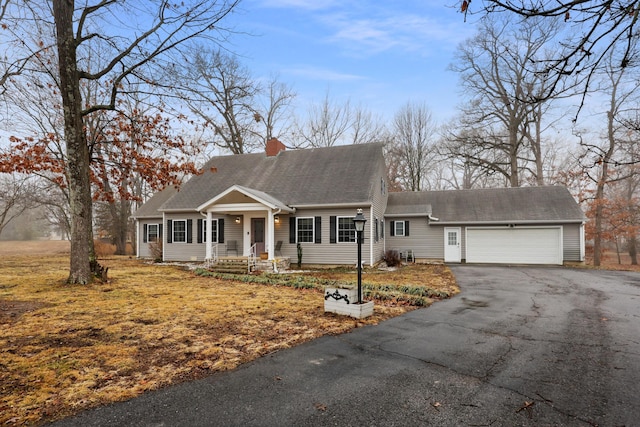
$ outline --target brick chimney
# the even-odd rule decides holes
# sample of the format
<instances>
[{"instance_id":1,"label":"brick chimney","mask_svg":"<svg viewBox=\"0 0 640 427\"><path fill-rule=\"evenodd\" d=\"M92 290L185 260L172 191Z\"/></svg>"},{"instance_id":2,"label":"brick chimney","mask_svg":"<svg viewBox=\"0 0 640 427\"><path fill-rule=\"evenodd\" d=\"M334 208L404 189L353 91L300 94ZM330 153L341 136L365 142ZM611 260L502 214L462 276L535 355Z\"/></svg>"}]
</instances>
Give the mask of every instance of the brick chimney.
<instances>
[{"instance_id":1,"label":"brick chimney","mask_svg":"<svg viewBox=\"0 0 640 427\"><path fill-rule=\"evenodd\" d=\"M277 156L279 152L284 151L286 148L283 143L281 143L277 138L273 138L269 140L268 140L266 144L266 154L268 157Z\"/></svg>"}]
</instances>

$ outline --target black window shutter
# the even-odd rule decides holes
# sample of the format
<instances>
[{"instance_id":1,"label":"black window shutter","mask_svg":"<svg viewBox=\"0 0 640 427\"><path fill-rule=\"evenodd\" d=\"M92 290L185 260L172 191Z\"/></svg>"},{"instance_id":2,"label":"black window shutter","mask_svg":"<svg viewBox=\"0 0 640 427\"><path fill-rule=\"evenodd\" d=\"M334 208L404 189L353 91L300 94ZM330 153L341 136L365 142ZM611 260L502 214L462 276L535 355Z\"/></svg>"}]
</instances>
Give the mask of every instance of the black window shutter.
<instances>
[{"instance_id":1,"label":"black window shutter","mask_svg":"<svg viewBox=\"0 0 640 427\"><path fill-rule=\"evenodd\" d=\"M315 243L320 245L321 241L321 216L316 216L315 219Z\"/></svg>"},{"instance_id":2,"label":"black window shutter","mask_svg":"<svg viewBox=\"0 0 640 427\"><path fill-rule=\"evenodd\" d=\"M187 236L187 243L192 243L193 241L193 228L192 219L188 219L187 222L187 232L186 230Z\"/></svg>"},{"instance_id":3,"label":"black window shutter","mask_svg":"<svg viewBox=\"0 0 640 427\"><path fill-rule=\"evenodd\" d=\"M395 236L395 221L390 221L390 236Z\"/></svg>"},{"instance_id":4,"label":"black window shutter","mask_svg":"<svg viewBox=\"0 0 640 427\"><path fill-rule=\"evenodd\" d=\"M218 219L217 233L218 235L218 243L224 243L224 220L225 219L222 218Z\"/></svg>"},{"instance_id":5,"label":"black window shutter","mask_svg":"<svg viewBox=\"0 0 640 427\"><path fill-rule=\"evenodd\" d=\"M375 223L374 238L374 242L377 242L379 238L379 225L378 220L379 219L375 218Z\"/></svg>"},{"instance_id":6,"label":"black window shutter","mask_svg":"<svg viewBox=\"0 0 640 427\"><path fill-rule=\"evenodd\" d=\"M143 226L143 243L147 243L148 242L147 237L148 230L148 226L149 225L145 224Z\"/></svg>"},{"instance_id":7,"label":"black window shutter","mask_svg":"<svg viewBox=\"0 0 640 427\"><path fill-rule=\"evenodd\" d=\"M198 219L197 222L197 243L202 243L203 227L203 219Z\"/></svg>"},{"instance_id":8,"label":"black window shutter","mask_svg":"<svg viewBox=\"0 0 640 427\"><path fill-rule=\"evenodd\" d=\"M291 244L295 244L296 242L296 218L293 216L289 216L289 243Z\"/></svg>"},{"instance_id":9,"label":"black window shutter","mask_svg":"<svg viewBox=\"0 0 640 427\"><path fill-rule=\"evenodd\" d=\"M409 221L405 221L405 236L409 236Z\"/></svg>"},{"instance_id":10,"label":"black window shutter","mask_svg":"<svg viewBox=\"0 0 640 427\"><path fill-rule=\"evenodd\" d=\"M337 216L330 216L330 243L336 243L337 239L336 238L337 220Z\"/></svg>"},{"instance_id":11,"label":"black window shutter","mask_svg":"<svg viewBox=\"0 0 640 427\"><path fill-rule=\"evenodd\" d=\"M161 242L162 241L163 233L163 226L164 225L160 224L158 226L158 238Z\"/></svg>"},{"instance_id":12,"label":"black window shutter","mask_svg":"<svg viewBox=\"0 0 640 427\"><path fill-rule=\"evenodd\" d=\"M172 220L167 220L167 243L172 243Z\"/></svg>"}]
</instances>

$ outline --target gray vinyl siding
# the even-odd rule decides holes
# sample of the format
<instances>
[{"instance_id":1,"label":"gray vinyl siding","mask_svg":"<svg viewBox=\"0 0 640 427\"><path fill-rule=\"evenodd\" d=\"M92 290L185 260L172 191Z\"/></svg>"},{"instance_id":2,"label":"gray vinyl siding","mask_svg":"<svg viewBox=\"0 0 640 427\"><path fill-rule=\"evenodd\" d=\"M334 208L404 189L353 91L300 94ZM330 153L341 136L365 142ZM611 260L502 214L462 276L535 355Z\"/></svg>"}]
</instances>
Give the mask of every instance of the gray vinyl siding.
<instances>
[{"instance_id":1,"label":"gray vinyl siding","mask_svg":"<svg viewBox=\"0 0 640 427\"><path fill-rule=\"evenodd\" d=\"M182 214L172 214L165 214L163 235L164 257L164 261L197 261L201 262L205 260L206 252L206 243L198 243L198 231L197 222L199 218L206 222L206 217L198 213ZM235 220L236 216L231 216L227 215L223 216L213 214L213 219L224 219L224 243L217 243L218 249L218 256L227 256L226 245L229 240L236 240L238 248L238 255L243 255L242 226L242 222L236 225ZM192 243L167 243L167 220L179 220L192 219ZM237 254L231 253L232 257Z\"/></svg>"},{"instance_id":2,"label":"gray vinyl siding","mask_svg":"<svg viewBox=\"0 0 640 427\"><path fill-rule=\"evenodd\" d=\"M444 259L444 226L438 225L431 224L427 226L427 231L425 237L424 248L426 251L426 255L416 255L417 258L438 259ZM462 243L464 246L464 233L461 233Z\"/></svg>"},{"instance_id":3,"label":"gray vinyl siding","mask_svg":"<svg viewBox=\"0 0 640 427\"><path fill-rule=\"evenodd\" d=\"M413 250L415 257L425 259L440 259L444 258L444 249L443 226L437 226L429 225L426 217L393 217L395 218L385 220L385 233L387 237L386 248L400 251L404 251L409 249ZM409 236L391 236L391 223L397 221L409 221Z\"/></svg>"},{"instance_id":4,"label":"gray vinyl siding","mask_svg":"<svg viewBox=\"0 0 640 427\"><path fill-rule=\"evenodd\" d=\"M225 231L224 229L224 243L218 243L218 256L237 256L234 252L227 253L227 243L234 239L237 243L237 255L242 257L244 253L243 230L243 224L245 220L249 220L245 217L241 215L241 223L237 224L235 221L237 215L226 215L224 218Z\"/></svg>"},{"instance_id":5,"label":"gray vinyl siding","mask_svg":"<svg viewBox=\"0 0 640 427\"><path fill-rule=\"evenodd\" d=\"M275 242L282 241L282 256L290 257L293 269L297 263L297 248L295 243L289 243L289 221L292 216L298 218L321 217L321 243L302 243L302 264L334 264L357 265L357 246L355 242L330 243L330 217L354 217L357 209L351 208L344 209L298 209L295 215L280 215L280 223L275 225ZM369 238L371 231L370 208L363 208L363 213L367 219L364 232L365 240L362 246L362 259L368 266L370 261Z\"/></svg>"},{"instance_id":6,"label":"gray vinyl siding","mask_svg":"<svg viewBox=\"0 0 640 427\"><path fill-rule=\"evenodd\" d=\"M580 257L581 253L580 242L580 224L565 224L563 227L563 257L564 261L581 261Z\"/></svg>"},{"instance_id":7,"label":"gray vinyl siding","mask_svg":"<svg viewBox=\"0 0 640 427\"><path fill-rule=\"evenodd\" d=\"M426 218L406 217L408 218L398 218L388 219L385 221L386 247L388 249L402 250L413 249L416 258L431 259L444 259L444 227L450 227L455 228L459 227L461 232L461 251L462 259L466 260L466 226L427 224ZM563 255L564 261L580 261L580 224L563 224ZM410 221L410 236L390 236L391 220L396 221ZM538 226L540 224L532 224L533 225Z\"/></svg>"},{"instance_id":8,"label":"gray vinyl siding","mask_svg":"<svg viewBox=\"0 0 640 427\"><path fill-rule=\"evenodd\" d=\"M380 177L373 183L372 194L373 194L372 213L368 218L367 224L371 222L369 229L369 239L365 239L365 244L369 241L373 243L372 258L373 264L383 259L386 246L386 240L389 234L386 226L382 225L384 222L384 214L386 210L388 197L388 182L386 177L387 173L384 161L381 161L378 172ZM375 241L375 219L378 219L378 242ZM384 237L381 233L381 228L384 228Z\"/></svg>"},{"instance_id":9,"label":"gray vinyl siding","mask_svg":"<svg viewBox=\"0 0 640 427\"><path fill-rule=\"evenodd\" d=\"M149 243L143 241L145 240L144 231L145 225L152 224L162 224L162 217L152 219L142 219L138 221L138 226L137 233L139 245L137 254L138 258L151 258L151 252L149 248ZM164 227L163 229L163 237L164 235Z\"/></svg>"},{"instance_id":10,"label":"gray vinyl siding","mask_svg":"<svg viewBox=\"0 0 640 427\"><path fill-rule=\"evenodd\" d=\"M173 213L171 214L165 214L163 228L163 243L164 261L204 261L206 246L202 243L197 243L197 220L204 217L198 213ZM176 221L192 219L192 243L178 242L167 243L169 232L167 225L168 220Z\"/></svg>"}]
</instances>

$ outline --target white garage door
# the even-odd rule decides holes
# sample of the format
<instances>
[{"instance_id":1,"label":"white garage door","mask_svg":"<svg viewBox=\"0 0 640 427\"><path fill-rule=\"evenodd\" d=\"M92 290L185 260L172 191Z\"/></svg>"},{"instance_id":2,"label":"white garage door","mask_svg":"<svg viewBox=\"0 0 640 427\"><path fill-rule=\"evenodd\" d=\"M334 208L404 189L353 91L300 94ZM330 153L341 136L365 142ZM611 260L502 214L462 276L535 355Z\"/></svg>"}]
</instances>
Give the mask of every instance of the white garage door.
<instances>
[{"instance_id":1,"label":"white garage door","mask_svg":"<svg viewBox=\"0 0 640 427\"><path fill-rule=\"evenodd\" d=\"M505 263L528 264L562 264L562 239L560 227L544 228L529 228L515 227L513 228L467 228L466 259L467 263Z\"/></svg>"}]
</instances>

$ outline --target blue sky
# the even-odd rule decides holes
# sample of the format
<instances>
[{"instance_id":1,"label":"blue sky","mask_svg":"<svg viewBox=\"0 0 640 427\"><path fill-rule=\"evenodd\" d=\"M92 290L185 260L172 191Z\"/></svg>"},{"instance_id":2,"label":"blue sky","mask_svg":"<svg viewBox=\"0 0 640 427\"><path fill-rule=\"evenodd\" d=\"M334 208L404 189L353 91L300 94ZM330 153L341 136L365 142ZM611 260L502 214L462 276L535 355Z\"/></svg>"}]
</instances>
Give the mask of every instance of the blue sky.
<instances>
[{"instance_id":1,"label":"blue sky","mask_svg":"<svg viewBox=\"0 0 640 427\"><path fill-rule=\"evenodd\" d=\"M232 20L235 29L252 35L235 35L229 48L242 56L242 60L256 77L266 77L272 73L278 74L280 80L291 85L298 95L296 105L303 109L313 102L320 102L328 89L332 100L343 102L348 99L354 105L360 105L388 119L402 106L409 101L427 104L439 122L451 116L458 101L457 75L447 70L457 45L473 34L475 25L465 22L452 1L450 6L441 0L400 1L271 0L244 0Z\"/></svg>"}]
</instances>

